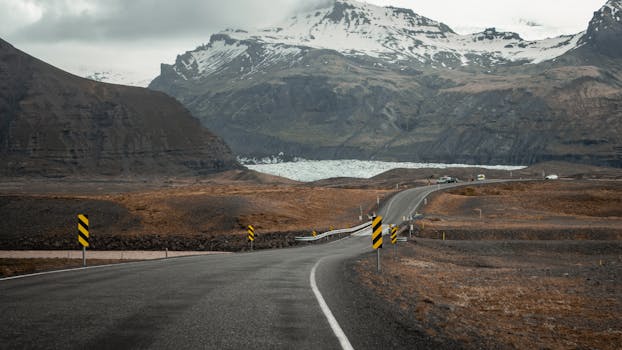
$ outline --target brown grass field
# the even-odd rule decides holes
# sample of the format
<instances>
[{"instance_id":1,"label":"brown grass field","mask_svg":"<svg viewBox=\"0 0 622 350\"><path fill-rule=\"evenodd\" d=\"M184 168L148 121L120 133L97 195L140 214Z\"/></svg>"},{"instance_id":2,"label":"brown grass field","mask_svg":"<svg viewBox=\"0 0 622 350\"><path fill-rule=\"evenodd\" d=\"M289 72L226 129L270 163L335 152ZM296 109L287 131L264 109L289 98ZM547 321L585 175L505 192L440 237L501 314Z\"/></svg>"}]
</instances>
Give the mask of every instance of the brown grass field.
<instances>
[{"instance_id":1,"label":"brown grass field","mask_svg":"<svg viewBox=\"0 0 622 350\"><path fill-rule=\"evenodd\" d=\"M358 225L361 207L365 215L374 207L377 197L385 197L392 192L386 189L347 188L314 186L251 172L234 171L198 181L178 180L145 182L141 181L113 182L70 182L49 180L41 183L16 182L10 188L5 182L5 188L0 194L0 215L12 219L0 221L0 249L77 249L76 234L76 215L81 212L89 216L93 248L97 250L152 250L222 250L233 251L246 249L246 227L253 224L260 239L257 243L256 248L271 248L292 245L294 235L308 235L314 230L322 231Z\"/></svg>"}]
</instances>

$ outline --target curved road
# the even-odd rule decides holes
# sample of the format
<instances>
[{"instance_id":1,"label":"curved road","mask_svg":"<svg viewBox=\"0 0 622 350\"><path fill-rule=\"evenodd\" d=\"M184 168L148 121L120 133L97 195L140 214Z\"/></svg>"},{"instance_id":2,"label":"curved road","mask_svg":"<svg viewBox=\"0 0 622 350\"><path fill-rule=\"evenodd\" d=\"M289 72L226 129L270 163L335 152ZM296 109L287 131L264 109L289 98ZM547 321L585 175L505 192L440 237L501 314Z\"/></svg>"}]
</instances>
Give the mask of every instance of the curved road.
<instances>
[{"instance_id":1,"label":"curved road","mask_svg":"<svg viewBox=\"0 0 622 350\"><path fill-rule=\"evenodd\" d=\"M352 236L345 239L321 245L247 253L203 256L141 262L0 280L0 347L9 349L22 348L102 349L119 348L139 348L160 349L183 348L237 349L245 348L280 349L376 349L380 347L399 348L437 348L424 335L412 333L387 315L353 283L347 273L349 260L372 250L369 236ZM398 223L403 215L410 215L418 201L437 187L431 186L397 193L380 211L386 218L384 223Z\"/></svg>"},{"instance_id":2,"label":"curved road","mask_svg":"<svg viewBox=\"0 0 622 350\"><path fill-rule=\"evenodd\" d=\"M468 185L479 185L493 183L513 181L511 180L485 180L487 181L467 182L446 184L415 188L403 191L396 194L383 206L379 212L383 217L383 224L394 224L396 225L402 223L403 216L409 216L414 214L416 209L418 209L426 196L436 191L456 187Z\"/></svg>"}]
</instances>

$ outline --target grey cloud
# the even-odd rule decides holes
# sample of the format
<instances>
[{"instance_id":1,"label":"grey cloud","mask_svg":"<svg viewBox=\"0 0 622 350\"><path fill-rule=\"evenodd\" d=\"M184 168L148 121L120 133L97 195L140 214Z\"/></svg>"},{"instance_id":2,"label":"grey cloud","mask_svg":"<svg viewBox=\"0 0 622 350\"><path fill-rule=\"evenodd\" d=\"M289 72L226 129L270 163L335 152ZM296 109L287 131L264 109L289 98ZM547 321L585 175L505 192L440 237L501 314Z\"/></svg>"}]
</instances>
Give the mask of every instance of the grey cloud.
<instances>
[{"instance_id":1,"label":"grey cloud","mask_svg":"<svg viewBox=\"0 0 622 350\"><path fill-rule=\"evenodd\" d=\"M82 4L86 3L88 9L76 11L76 3L71 0L32 0L44 9L41 19L15 31L14 36L22 40L46 42L68 40L88 41L95 40L130 40L174 37L182 35L193 36L203 36L227 28L251 28L269 25L298 11L328 4L334 0L271 0L267 1L249 0L181 0L177 1L163 0L82 0Z\"/></svg>"}]
</instances>

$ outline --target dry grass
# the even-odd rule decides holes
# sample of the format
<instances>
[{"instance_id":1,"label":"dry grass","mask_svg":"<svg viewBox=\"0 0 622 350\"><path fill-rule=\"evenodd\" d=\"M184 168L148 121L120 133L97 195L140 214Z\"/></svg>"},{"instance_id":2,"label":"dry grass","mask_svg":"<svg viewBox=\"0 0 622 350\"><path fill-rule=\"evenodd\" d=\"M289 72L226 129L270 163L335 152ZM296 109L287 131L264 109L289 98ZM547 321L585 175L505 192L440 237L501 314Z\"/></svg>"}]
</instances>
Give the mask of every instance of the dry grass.
<instances>
[{"instance_id":1,"label":"dry grass","mask_svg":"<svg viewBox=\"0 0 622 350\"><path fill-rule=\"evenodd\" d=\"M418 234L435 240L418 239L418 244L409 244L401 248L400 262L384 260L383 275L374 274L367 266L374 266L371 256L356 266L362 283L410 317L409 322L433 336L446 337L459 342L467 348L565 349L574 348L619 349L622 339L622 245L622 184L618 181L551 181L501 184L463 187L435 195L424 209L427 217L423 222L425 229ZM449 241L438 241L446 229ZM570 231L577 233L572 242L565 233ZM619 240L595 241L609 237ZM525 241L508 241L521 238ZM479 218L479 208L484 214Z\"/></svg>"},{"instance_id":2,"label":"dry grass","mask_svg":"<svg viewBox=\"0 0 622 350\"><path fill-rule=\"evenodd\" d=\"M74 230L76 213L82 212L90 216L92 233L102 236L124 236L131 237L145 235L175 236L218 235L244 235L247 225L254 225L259 233L323 230L333 227L346 227L357 224L361 205L365 214L374 206L377 196L384 197L390 191L382 190L313 187L302 184L274 183L260 183L244 181L215 181L203 184L182 184L173 187L147 188L135 191L110 194L71 193L15 194L0 197L0 215L14 219L0 223L0 239L8 240L29 237L61 237ZM96 186L107 186L104 182Z\"/></svg>"},{"instance_id":3,"label":"dry grass","mask_svg":"<svg viewBox=\"0 0 622 350\"><path fill-rule=\"evenodd\" d=\"M361 204L366 208L372 205L377 195L383 195L385 191L376 191L349 189L315 188L299 185L238 185L196 186L160 191L153 191L106 197L105 199L122 205L129 210L130 214L139 218L141 225L140 229L133 233L150 232L165 234L171 232L191 234L198 232L206 232L219 234L244 233L247 225L252 225L265 232L278 232L302 230L323 229L331 226L340 227L351 225L356 222Z\"/></svg>"},{"instance_id":4,"label":"dry grass","mask_svg":"<svg viewBox=\"0 0 622 350\"><path fill-rule=\"evenodd\" d=\"M618 181L550 181L548 182L531 182L462 187L435 195L423 210L427 217L424 221L427 229L438 230L462 228L466 229L489 228L501 229L506 228L564 228L578 228L583 227L608 229L622 231L622 183Z\"/></svg>"},{"instance_id":5,"label":"dry grass","mask_svg":"<svg viewBox=\"0 0 622 350\"><path fill-rule=\"evenodd\" d=\"M618 245L614 252L600 253L598 246L589 253L575 251L572 246L560 246L559 253L549 252L537 246L524 245L510 250L503 248L503 242L480 246L479 242L460 242L460 245L431 241L401 249L402 259L397 263L384 260L383 275L374 274L368 267L374 265L371 258L357 266L363 284L391 302L419 323L429 335L448 337L463 343L466 348L537 348L558 349L581 348L616 349L622 342L622 320L618 317L622 311L622 285L619 280L622 273L622 246Z\"/></svg>"}]
</instances>

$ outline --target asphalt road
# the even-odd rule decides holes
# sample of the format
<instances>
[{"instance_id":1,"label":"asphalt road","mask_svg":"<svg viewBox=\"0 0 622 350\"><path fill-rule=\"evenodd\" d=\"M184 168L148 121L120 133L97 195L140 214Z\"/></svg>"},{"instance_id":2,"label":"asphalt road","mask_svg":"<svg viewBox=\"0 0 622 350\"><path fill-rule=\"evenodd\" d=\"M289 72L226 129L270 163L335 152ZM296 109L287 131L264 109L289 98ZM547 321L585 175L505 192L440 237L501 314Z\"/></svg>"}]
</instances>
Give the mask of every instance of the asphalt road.
<instances>
[{"instance_id":1,"label":"asphalt road","mask_svg":"<svg viewBox=\"0 0 622 350\"><path fill-rule=\"evenodd\" d=\"M400 348L436 348L440 346L396 320L390 308L358 288L352 279L349 267L352 259L363 254L372 254L370 236L356 236L321 245L235 254L203 256L141 262L41 275L0 281L0 348L91 349L131 348L168 349L208 348L213 349L341 349L345 345L336 334L311 287L311 271L316 266L315 281L320 293L346 338L345 344L357 349ZM385 224L409 214L415 204L436 187L407 190L395 196L379 211L386 216Z\"/></svg>"}]
</instances>

